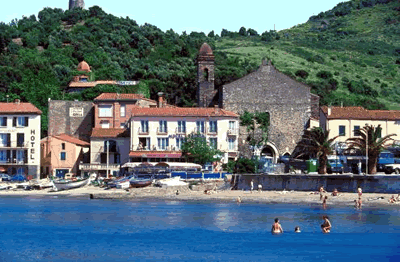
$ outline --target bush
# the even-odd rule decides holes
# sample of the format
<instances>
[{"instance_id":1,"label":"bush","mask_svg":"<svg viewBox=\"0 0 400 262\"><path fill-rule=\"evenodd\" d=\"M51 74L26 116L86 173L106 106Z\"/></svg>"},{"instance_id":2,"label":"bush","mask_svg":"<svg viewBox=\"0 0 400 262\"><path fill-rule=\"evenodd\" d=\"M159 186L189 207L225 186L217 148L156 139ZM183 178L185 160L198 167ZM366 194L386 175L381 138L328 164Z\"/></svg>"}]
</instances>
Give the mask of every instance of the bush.
<instances>
[{"instance_id":1,"label":"bush","mask_svg":"<svg viewBox=\"0 0 400 262\"><path fill-rule=\"evenodd\" d=\"M357 82L355 81L350 81L350 82L347 86L350 92L357 94L361 94L369 96L376 97L378 96L378 92L374 90L362 80L361 80Z\"/></svg>"},{"instance_id":2,"label":"bush","mask_svg":"<svg viewBox=\"0 0 400 262\"><path fill-rule=\"evenodd\" d=\"M376 83L380 83L380 81L377 77L374 81Z\"/></svg>"},{"instance_id":3,"label":"bush","mask_svg":"<svg viewBox=\"0 0 400 262\"><path fill-rule=\"evenodd\" d=\"M308 77L309 73L307 71L303 70L297 70L295 73L295 75L304 79Z\"/></svg>"},{"instance_id":4,"label":"bush","mask_svg":"<svg viewBox=\"0 0 400 262\"><path fill-rule=\"evenodd\" d=\"M336 76L339 76L340 74L340 73L336 71L337 72L334 72L335 77Z\"/></svg>"},{"instance_id":5,"label":"bush","mask_svg":"<svg viewBox=\"0 0 400 262\"><path fill-rule=\"evenodd\" d=\"M331 76L333 76L331 72L327 71L326 71L322 70L324 71L320 71L317 73L317 77L324 79L328 79L333 77Z\"/></svg>"}]
</instances>

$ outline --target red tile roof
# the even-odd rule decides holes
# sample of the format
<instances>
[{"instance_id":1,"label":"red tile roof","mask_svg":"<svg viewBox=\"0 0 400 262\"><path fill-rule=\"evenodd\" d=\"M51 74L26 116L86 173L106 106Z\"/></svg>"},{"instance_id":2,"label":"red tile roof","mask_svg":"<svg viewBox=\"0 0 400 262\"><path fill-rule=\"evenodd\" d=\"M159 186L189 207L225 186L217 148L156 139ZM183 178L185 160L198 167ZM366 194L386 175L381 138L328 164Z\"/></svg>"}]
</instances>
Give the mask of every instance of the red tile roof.
<instances>
[{"instance_id":1,"label":"red tile roof","mask_svg":"<svg viewBox=\"0 0 400 262\"><path fill-rule=\"evenodd\" d=\"M129 131L127 129L119 128L93 128L91 137L130 137Z\"/></svg>"},{"instance_id":2,"label":"red tile roof","mask_svg":"<svg viewBox=\"0 0 400 262\"><path fill-rule=\"evenodd\" d=\"M4 102L0 102L0 114L42 114L42 111L40 110L32 104L30 103L21 103L23 102L17 103L12 102L8 103Z\"/></svg>"},{"instance_id":3,"label":"red tile roof","mask_svg":"<svg viewBox=\"0 0 400 262\"><path fill-rule=\"evenodd\" d=\"M86 142L79 139L66 134L61 134L53 137L71 143L82 146L90 146L90 143Z\"/></svg>"},{"instance_id":4,"label":"red tile roof","mask_svg":"<svg viewBox=\"0 0 400 262\"><path fill-rule=\"evenodd\" d=\"M132 94L120 93L122 94L116 93L103 93L94 99L95 101L100 100L135 100L142 99L145 97L141 94Z\"/></svg>"},{"instance_id":5,"label":"red tile roof","mask_svg":"<svg viewBox=\"0 0 400 262\"><path fill-rule=\"evenodd\" d=\"M194 108L172 107L168 107L166 108L136 108L132 110L132 116L182 116L205 117L214 116L233 117L240 117L233 112L229 111L219 108Z\"/></svg>"},{"instance_id":6,"label":"red tile roof","mask_svg":"<svg viewBox=\"0 0 400 262\"><path fill-rule=\"evenodd\" d=\"M331 112L328 116L328 107L324 105L321 109L328 119L348 119L371 120L400 120L400 110L368 110L361 107L331 107Z\"/></svg>"}]
</instances>

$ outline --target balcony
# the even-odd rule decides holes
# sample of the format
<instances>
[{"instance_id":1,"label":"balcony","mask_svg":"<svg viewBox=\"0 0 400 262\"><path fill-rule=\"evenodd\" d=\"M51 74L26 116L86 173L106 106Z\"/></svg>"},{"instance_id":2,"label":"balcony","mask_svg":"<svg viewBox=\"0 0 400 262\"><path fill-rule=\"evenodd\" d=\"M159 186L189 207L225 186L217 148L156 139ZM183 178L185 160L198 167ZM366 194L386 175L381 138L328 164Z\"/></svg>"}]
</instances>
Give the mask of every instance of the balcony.
<instances>
[{"instance_id":1,"label":"balcony","mask_svg":"<svg viewBox=\"0 0 400 262\"><path fill-rule=\"evenodd\" d=\"M186 128L176 128L175 131L176 134L186 135Z\"/></svg>"},{"instance_id":2,"label":"balcony","mask_svg":"<svg viewBox=\"0 0 400 262\"><path fill-rule=\"evenodd\" d=\"M15 159L17 158L11 159L10 158L5 161L0 161L0 164L3 165L23 165L28 164L28 160L27 158L21 159Z\"/></svg>"},{"instance_id":3,"label":"balcony","mask_svg":"<svg viewBox=\"0 0 400 262\"><path fill-rule=\"evenodd\" d=\"M230 136L237 136L238 134L238 129L228 129L227 134Z\"/></svg>"},{"instance_id":4,"label":"balcony","mask_svg":"<svg viewBox=\"0 0 400 262\"><path fill-rule=\"evenodd\" d=\"M149 130L147 129L143 130L140 126L138 130L138 135L149 135Z\"/></svg>"},{"instance_id":5,"label":"balcony","mask_svg":"<svg viewBox=\"0 0 400 262\"><path fill-rule=\"evenodd\" d=\"M167 135L168 133L168 129L163 129L157 128L157 134L160 135Z\"/></svg>"},{"instance_id":6,"label":"balcony","mask_svg":"<svg viewBox=\"0 0 400 262\"><path fill-rule=\"evenodd\" d=\"M0 144L0 148L29 148L29 142L25 142L19 143L16 141L11 141L10 143L10 141L6 144Z\"/></svg>"},{"instance_id":7,"label":"balcony","mask_svg":"<svg viewBox=\"0 0 400 262\"><path fill-rule=\"evenodd\" d=\"M207 134L210 135L214 135L218 134L218 129L210 129L212 128L208 129L208 130Z\"/></svg>"},{"instance_id":8,"label":"balcony","mask_svg":"<svg viewBox=\"0 0 400 262\"><path fill-rule=\"evenodd\" d=\"M205 135L205 129L203 128L204 129L197 127L195 130L195 131L197 134L201 134Z\"/></svg>"},{"instance_id":9,"label":"balcony","mask_svg":"<svg viewBox=\"0 0 400 262\"><path fill-rule=\"evenodd\" d=\"M92 164L86 163L88 164L79 164L79 170L89 171L94 170L107 170L107 164L102 164L90 163ZM108 170L119 170L120 168L120 164L109 164L108 166Z\"/></svg>"}]
</instances>

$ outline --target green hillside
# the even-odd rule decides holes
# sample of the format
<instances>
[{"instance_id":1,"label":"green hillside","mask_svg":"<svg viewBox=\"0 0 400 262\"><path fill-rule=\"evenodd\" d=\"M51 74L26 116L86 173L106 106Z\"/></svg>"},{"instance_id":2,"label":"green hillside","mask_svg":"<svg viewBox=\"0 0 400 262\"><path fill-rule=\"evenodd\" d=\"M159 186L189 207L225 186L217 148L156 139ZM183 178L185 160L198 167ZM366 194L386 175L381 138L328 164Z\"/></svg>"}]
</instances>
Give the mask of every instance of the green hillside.
<instances>
[{"instance_id":1,"label":"green hillside","mask_svg":"<svg viewBox=\"0 0 400 262\"><path fill-rule=\"evenodd\" d=\"M311 86L314 93L321 95L321 104L344 105L361 105L371 109L375 108L390 109L400 109L400 76L399 72L400 60L400 1L378 0L372 0L366 1L354 0L337 5L333 9L310 18L308 22L280 32L265 32L260 36L251 36L247 34L249 30L241 29L248 36L244 36L239 33L227 33L230 37L219 38L216 42L216 49L238 59L245 59L260 63L262 58L270 58L278 70Z\"/></svg>"},{"instance_id":2,"label":"green hillside","mask_svg":"<svg viewBox=\"0 0 400 262\"><path fill-rule=\"evenodd\" d=\"M310 18L308 22L280 32L271 31L260 34L251 28L240 28L238 32L230 32L224 29L219 35L213 31L206 34L197 32L178 34L171 29L165 32L150 24L138 25L133 19L116 17L106 13L98 5L85 10L80 9L66 10L45 8L38 15L16 19L8 24L0 23L0 102L17 98L33 103L44 112L42 119L42 136L47 134L47 98L70 100L91 100L102 92L140 92L155 100L159 91L165 92L169 103L185 106L195 106L196 86L196 56L199 48L203 42L208 42L215 51L215 85L219 87L241 77L258 68L263 58L270 58L278 70L311 86L313 92L321 96L321 104L344 105L361 105L367 108L400 109L397 102L400 98L400 35L399 0L354 0L337 5L331 10ZM91 80L141 80L141 85L134 87L100 86L77 94L69 94L64 91L72 77L77 74L76 66L84 58L92 68Z\"/></svg>"}]
</instances>

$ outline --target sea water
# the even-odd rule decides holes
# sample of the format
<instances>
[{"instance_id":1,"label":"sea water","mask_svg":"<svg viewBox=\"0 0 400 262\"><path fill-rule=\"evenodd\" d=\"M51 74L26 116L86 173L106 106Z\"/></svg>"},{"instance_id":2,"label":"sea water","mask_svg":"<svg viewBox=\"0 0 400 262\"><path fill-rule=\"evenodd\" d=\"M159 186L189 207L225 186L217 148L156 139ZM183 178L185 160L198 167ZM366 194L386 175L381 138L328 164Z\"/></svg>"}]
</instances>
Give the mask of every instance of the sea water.
<instances>
[{"instance_id":1,"label":"sea water","mask_svg":"<svg viewBox=\"0 0 400 262\"><path fill-rule=\"evenodd\" d=\"M154 200L90 200L86 198L46 197L1 197L0 202L0 261L244 261L400 261L400 217L399 206L365 208L360 212L349 206L332 206L325 210L316 205L243 203L239 205L233 202L166 201ZM321 234L322 215L328 215L333 226L331 234ZM272 235L270 231L273 220L278 217L285 232L280 235ZM300 226L302 233L294 233L295 226Z\"/></svg>"}]
</instances>

